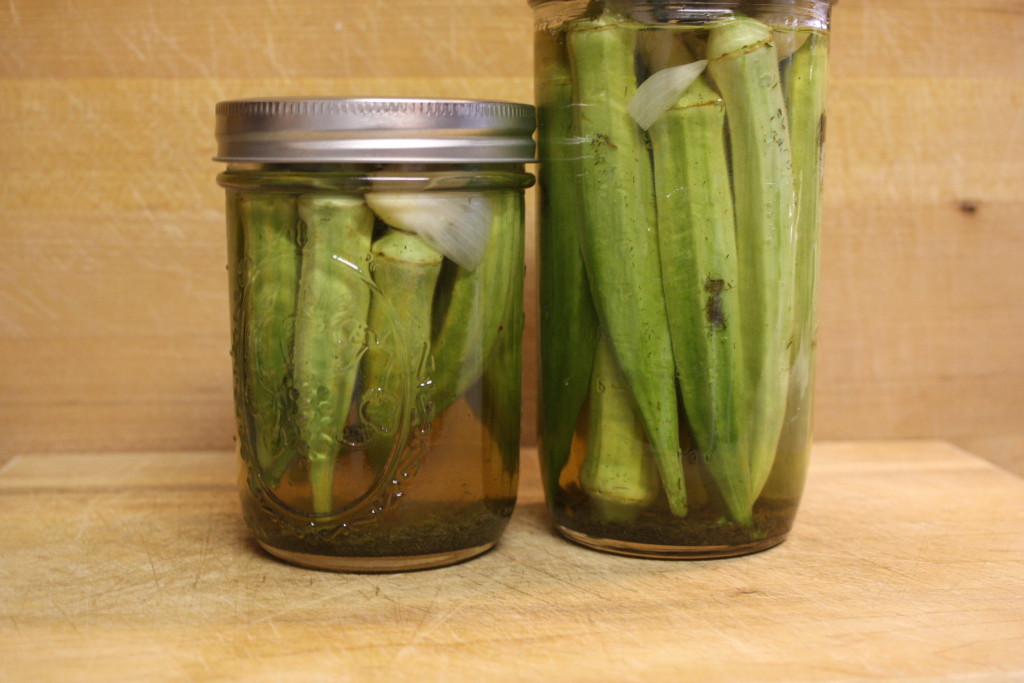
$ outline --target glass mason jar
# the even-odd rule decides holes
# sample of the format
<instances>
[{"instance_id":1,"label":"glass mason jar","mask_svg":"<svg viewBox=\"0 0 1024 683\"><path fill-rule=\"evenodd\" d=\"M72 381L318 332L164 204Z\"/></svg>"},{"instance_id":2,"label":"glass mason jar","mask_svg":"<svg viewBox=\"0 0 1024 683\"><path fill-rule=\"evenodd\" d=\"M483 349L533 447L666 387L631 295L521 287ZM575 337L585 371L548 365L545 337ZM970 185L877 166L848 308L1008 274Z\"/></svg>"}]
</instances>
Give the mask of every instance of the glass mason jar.
<instances>
[{"instance_id":1,"label":"glass mason jar","mask_svg":"<svg viewBox=\"0 0 1024 683\"><path fill-rule=\"evenodd\" d=\"M540 442L548 505L559 530L568 538L596 549L632 555L668 558L724 557L758 551L780 543L791 528L804 484L810 445L822 149L830 3L825 1L729 2L534 0L540 191L539 234L541 357Z\"/></svg>"},{"instance_id":2,"label":"glass mason jar","mask_svg":"<svg viewBox=\"0 0 1024 683\"><path fill-rule=\"evenodd\" d=\"M240 100L217 104L218 160L228 164L217 180L226 190L232 344L238 446L242 462L240 490L245 520L261 545L273 555L299 565L346 571L398 571L440 566L478 555L495 545L515 505L519 444L524 223L523 195L534 179L523 167L533 156L534 107L500 102L360 98Z\"/></svg>"}]
</instances>

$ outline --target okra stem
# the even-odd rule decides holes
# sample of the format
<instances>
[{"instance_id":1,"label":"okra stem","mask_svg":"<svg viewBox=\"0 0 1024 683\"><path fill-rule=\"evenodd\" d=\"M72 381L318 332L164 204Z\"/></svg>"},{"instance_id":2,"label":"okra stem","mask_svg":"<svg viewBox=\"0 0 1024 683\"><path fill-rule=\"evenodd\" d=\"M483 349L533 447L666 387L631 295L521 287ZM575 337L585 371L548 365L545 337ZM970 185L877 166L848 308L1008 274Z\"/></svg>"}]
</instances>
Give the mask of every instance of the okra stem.
<instances>
[{"instance_id":1,"label":"okra stem","mask_svg":"<svg viewBox=\"0 0 1024 683\"><path fill-rule=\"evenodd\" d=\"M734 212L730 189L724 127L726 107L702 76L693 83L673 108L661 115L650 128L658 217L658 232L668 318L676 369L688 422L702 456L702 463L715 483L731 519L747 526L751 521L750 474L743 412L747 388L743 369Z\"/></svg>"},{"instance_id":2,"label":"okra stem","mask_svg":"<svg viewBox=\"0 0 1024 683\"><path fill-rule=\"evenodd\" d=\"M650 163L643 136L626 109L636 87L634 68L637 26L607 13L597 19L572 22L566 32L573 77L576 127L580 142L581 201L585 226L581 238L581 249L600 323L634 398L639 415L655 451L662 482L672 513L683 517L687 511L680 444L672 351L664 302Z\"/></svg>"},{"instance_id":3,"label":"okra stem","mask_svg":"<svg viewBox=\"0 0 1024 683\"><path fill-rule=\"evenodd\" d=\"M294 358L294 384L297 396L297 421L299 426L300 446L310 463L309 479L313 513L331 512L334 467L342 435L347 422L360 359L366 348L367 311L369 302L368 274L366 270L374 221L372 214L361 198L351 196L305 195L298 202L303 244L295 327Z\"/></svg>"},{"instance_id":4,"label":"okra stem","mask_svg":"<svg viewBox=\"0 0 1024 683\"><path fill-rule=\"evenodd\" d=\"M794 259L793 255L794 201L790 138L775 49L769 28L756 20L740 17L711 29L708 44L709 70L726 104L732 165L735 205L740 325L750 401L747 413L751 424L750 467L751 500L756 499L771 470L774 461L786 405L793 308Z\"/></svg>"}]
</instances>

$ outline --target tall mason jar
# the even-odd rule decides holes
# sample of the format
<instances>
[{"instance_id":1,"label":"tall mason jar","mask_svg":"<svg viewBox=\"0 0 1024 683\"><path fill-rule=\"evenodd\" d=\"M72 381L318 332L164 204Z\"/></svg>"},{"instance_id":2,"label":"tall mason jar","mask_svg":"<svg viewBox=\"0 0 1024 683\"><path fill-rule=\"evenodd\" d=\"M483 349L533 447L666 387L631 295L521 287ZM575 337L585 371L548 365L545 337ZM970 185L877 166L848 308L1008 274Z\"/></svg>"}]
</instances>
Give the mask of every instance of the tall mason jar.
<instances>
[{"instance_id":1,"label":"tall mason jar","mask_svg":"<svg viewBox=\"0 0 1024 683\"><path fill-rule=\"evenodd\" d=\"M591 548L631 555L668 558L724 557L762 550L782 541L792 526L805 479L810 444L823 133L830 2L810 0L768 2L623 0L533 0L540 173L539 230L541 357L540 442L547 501L557 527L567 537Z\"/></svg>"},{"instance_id":2,"label":"tall mason jar","mask_svg":"<svg viewBox=\"0 0 1024 683\"><path fill-rule=\"evenodd\" d=\"M297 565L348 571L400 571L445 565L477 555L494 546L507 523L515 503L519 446L524 221L522 196L534 177L523 169L533 158L534 107L502 102L358 98L354 99L270 99L221 102L217 107L218 158L228 165L217 181L225 188L237 442L242 462L240 488L244 518L257 540L271 554Z\"/></svg>"}]
</instances>

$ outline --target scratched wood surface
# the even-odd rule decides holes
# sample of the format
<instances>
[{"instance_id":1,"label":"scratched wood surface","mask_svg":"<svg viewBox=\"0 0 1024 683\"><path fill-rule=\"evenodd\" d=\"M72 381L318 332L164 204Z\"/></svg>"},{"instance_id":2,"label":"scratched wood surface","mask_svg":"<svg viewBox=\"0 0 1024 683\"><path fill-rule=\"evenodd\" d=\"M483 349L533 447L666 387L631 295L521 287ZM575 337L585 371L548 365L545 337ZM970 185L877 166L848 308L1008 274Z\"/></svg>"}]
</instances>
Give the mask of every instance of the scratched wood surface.
<instances>
[{"instance_id":1,"label":"scratched wood surface","mask_svg":"<svg viewBox=\"0 0 1024 683\"><path fill-rule=\"evenodd\" d=\"M267 94L399 94L532 100L531 14L524 0L473 2L302 0L202 2L198 0L11 0L0 4L0 331L0 458L17 452L228 448L232 430L221 192L213 180L213 104L220 99ZM1024 192L1024 8L1018 0L955 0L870 2L846 0L835 9L826 177L816 433L823 438L942 437L1024 471L1024 296ZM524 421L526 442L534 437L536 326L532 246L529 265Z\"/></svg>"},{"instance_id":2,"label":"scratched wood surface","mask_svg":"<svg viewBox=\"0 0 1024 683\"><path fill-rule=\"evenodd\" d=\"M783 545L759 555L722 561L680 563L622 558L586 550L554 536L542 505L534 451L527 452L521 501L503 540L493 552L459 566L411 574L343 575L293 568L267 557L250 541L241 521L233 485L235 462L229 453L50 454L13 459L0 473L0 672L2 680L531 680L856 681L1012 681L1024 678L1024 480L942 442L861 442L818 445L796 529Z\"/></svg>"}]
</instances>

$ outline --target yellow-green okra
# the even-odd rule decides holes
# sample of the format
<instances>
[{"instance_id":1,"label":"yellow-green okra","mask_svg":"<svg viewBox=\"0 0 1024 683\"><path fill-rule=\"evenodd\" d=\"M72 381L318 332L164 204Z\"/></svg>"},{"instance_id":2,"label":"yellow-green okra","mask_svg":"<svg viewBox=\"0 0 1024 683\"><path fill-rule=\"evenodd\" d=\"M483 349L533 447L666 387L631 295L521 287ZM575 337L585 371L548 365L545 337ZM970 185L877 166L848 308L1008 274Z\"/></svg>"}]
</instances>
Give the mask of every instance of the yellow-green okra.
<instances>
[{"instance_id":1,"label":"yellow-green okra","mask_svg":"<svg viewBox=\"0 0 1024 683\"><path fill-rule=\"evenodd\" d=\"M367 265L375 217L359 196L310 194L298 199L302 250L296 311L293 361L300 449L309 462L309 478L313 512L323 514L332 511L334 466L351 407L352 396L361 358L366 348L367 315L370 295Z\"/></svg>"},{"instance_id":2,"label":"yellow-green okra","mask_svg":"<svg viewBox=\"0 0 1024 683\"><path fill-rule=\"evenodd\" d=\"M750 467L751 500L757 498L772 468L786 407L793 306L794 270L793 235L795 214L790 137L775 48L769 26L743 16L711 28L707 48L708 68L725 102L731 154L736 223L738 292L741 315L739 322L747 379L747 418L751 424Z\"/></svg>"},{"instance_id":3,"label":"yellow-green okra","mask_svg":"<svg viewBox=\"0 0 1024 683\"><path fill-rule=\"evenodd\" d=\"M566 26L566 35L574 86L575 131L579 135L581 202L585 225L581 237L581 248L598 318L628 385L656 457L663 488L673 514L683 516L687 513L674 376L675 371L664 301L650 162L642 133L626 109L636 87L634 65L638 25L607 12L598 18L575 21Z\"/></svg>"}]
</instances>

